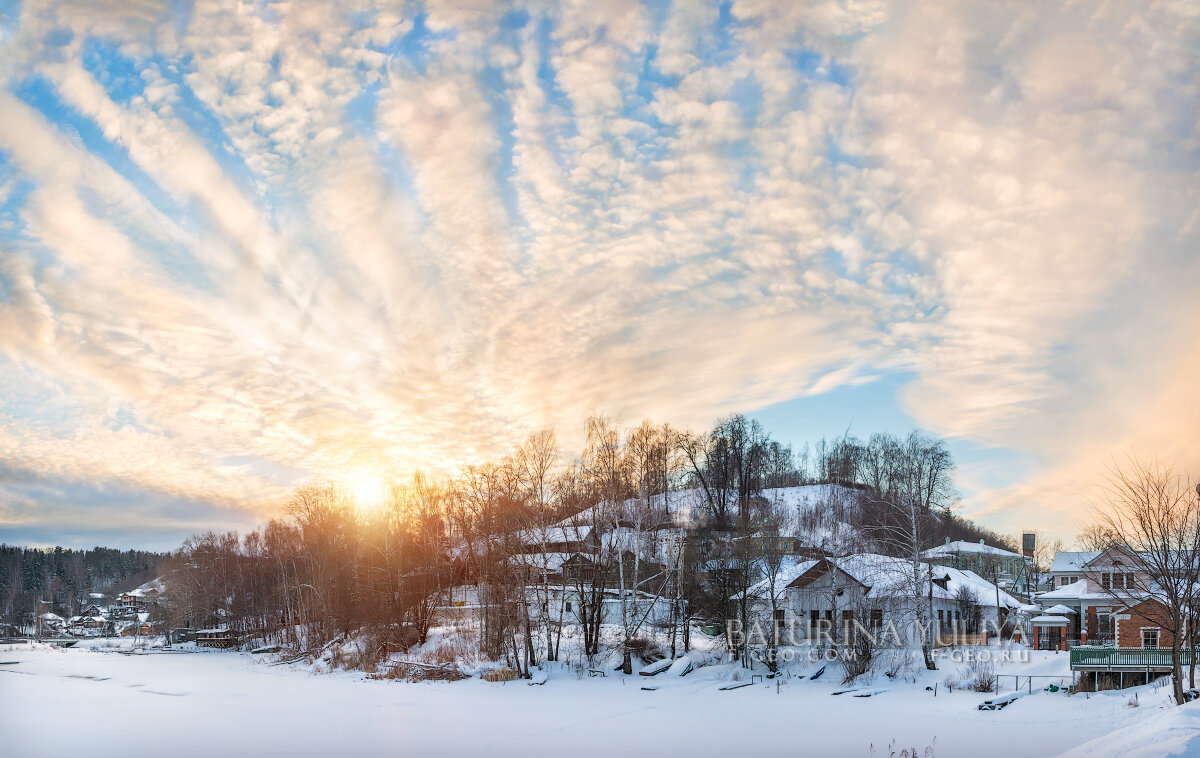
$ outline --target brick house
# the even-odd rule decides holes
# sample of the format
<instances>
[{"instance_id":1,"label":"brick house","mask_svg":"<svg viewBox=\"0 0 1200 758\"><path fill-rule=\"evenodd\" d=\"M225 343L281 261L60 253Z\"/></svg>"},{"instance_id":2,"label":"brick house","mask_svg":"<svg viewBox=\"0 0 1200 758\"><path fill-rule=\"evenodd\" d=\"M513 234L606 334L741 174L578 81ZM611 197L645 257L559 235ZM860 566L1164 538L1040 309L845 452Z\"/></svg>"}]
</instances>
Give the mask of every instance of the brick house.
<instances>
[{"instance_id":1,"label":"brick house","mask_svg":"<svg viewBox=\"0 0 1200 758\"><path fill-rule=\"evenodd\" d=\"M1138 554L1121 546L1114 546L1104 551L1089 553L1062 553L1063 561L1056 557L1055 564L1063 570L1056 574L1057 581L1071 581L1039 596L1037 601L1044 606L1060 604L1071 609L1067 625L1062 630L1064 646L1081 645L1115 645L1114 614L1124 608L1133 607L1147 599L1144 588L1151 585L1144 563Z\"/></svg>"},{"instance_id":2,"label":"brick house","mask_svg":"<svg viewBox=\"0 0 1200 758\"><path fill-rule=\"evenodd\" d=\"M1173 638L1168 610L1162 603L1152 599L1146 599L1112 614L1112 624L1115 634L1115 646L1119 648L1133 649L1154 648L1168 648L1172 646Z\"/></svg>"}]
</instances>

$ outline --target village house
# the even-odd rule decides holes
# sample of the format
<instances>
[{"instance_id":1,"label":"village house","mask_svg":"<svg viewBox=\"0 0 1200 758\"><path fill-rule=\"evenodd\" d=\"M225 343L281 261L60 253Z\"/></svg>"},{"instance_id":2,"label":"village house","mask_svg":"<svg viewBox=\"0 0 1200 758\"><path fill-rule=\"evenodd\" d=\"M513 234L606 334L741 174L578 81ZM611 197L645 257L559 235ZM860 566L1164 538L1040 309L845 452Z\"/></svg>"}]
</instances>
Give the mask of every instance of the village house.
<instances>
[{"instance_id":1,"label":"village house","mask_svg":"<svg viewBox=\"0 0 1200 758\"><path fill-rule=\"evenodd\" d=\"M1103 551L1060 553L1055 559L1050 573L1056 584L1055 589L1041 594L1037 599L1043 607L1063 605L1071 612L1063 615L1069 621L1066 625L1038 636L1041 649L1062 649L1077 645L1114 645L1116 631L1113 625L1113 613L1147 598L1146 589L1153 584L1141 558L1134 552L1119 545Z\"/></svg>"},{"instance_id":2,"label":"village house","mask_svg":"<svg viewBox=\"0 0 1200 758\"><path fill-rule=\"evenodd\" d=\"M1003 589L1027 597L1033 588L1034 572L1032 559L1020 554L985 544L983 540L976 542L947 540L944 544L920 553L923 559L932 563L970 571L997 584Z\"/></svg>"},{"instance_id":3,"label":"village house","mask_svg":"<svg viewBox=\"0 0 1200 758\"><path fill-rule=\"evenodd\" d=\"M1154 596L1156 587L1142 555L1123 546L1113 546L1104 551L1061 553L1056 557L1051 572L1057 585L1054 589L1039 596L1039 601L1047 610L1033 621L1034 645L1039 649L1070 649L1070 668L1090 678L1093 687L1122 687L1145 683L1154 677L1171 671L1172 625L1167 607ZM1184 651L1184 666L1188 665L1190 652ZM1184 634L1195 633L1195 623L1192 631L1182 630Z\"/></svg>"},{"instance_id":4,"label":"village house","mask_svg":"<svg viewBox=\"0 0 1200 758\"><path fill-rule=\"evenodd\" d=\"M1084 567L1101 554L1096 551L1060 551L1055 555L1050 568L1046 573L1049 582L1053 590L1073 584L1082 579L1085 571Z\"/></svg>"},{"instance_id":5,"label":"village house","mask_svg":"<svg viewBox=\"0 0 1200 758\"><path fill-rule=\"evenodd\" d=\"M786 612L782 621L811 640L832 629L846 628L856 622L865 628L882 629L890 625L905 639L914 639L917 604L932 605L932 622L940 640L944 642L963 642L967 635L981 635L983 630L1000 628L1025 607L1023 603L974 572L951 567L920 565L921 572L931 572L932 587L925 586L917 593L910 578L913 567L911 561L877 554L864 553L840 558L825 558L798 566L797 575L786 586ZM978 643L984 640L973 637L969 642Z\"/></svg>"}]
</instances>

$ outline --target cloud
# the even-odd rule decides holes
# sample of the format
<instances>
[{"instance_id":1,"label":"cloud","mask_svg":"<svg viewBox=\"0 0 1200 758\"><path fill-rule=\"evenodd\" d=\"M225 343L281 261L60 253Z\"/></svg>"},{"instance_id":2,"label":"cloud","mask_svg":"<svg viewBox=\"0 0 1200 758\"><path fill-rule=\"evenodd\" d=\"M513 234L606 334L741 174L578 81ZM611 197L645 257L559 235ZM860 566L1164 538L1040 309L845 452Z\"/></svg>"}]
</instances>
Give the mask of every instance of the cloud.
<instances>
[{"instance_id":1,"label":"cloud","mask_svg":"<svg viewBox=\"0 0 1200 758\"><path fill-rule=\"evenodd\" d=\"M355 9L291 0L268 6L203 1L181 15L155 3L88 12L61 4L22 8L14 33L1 41L0 105L0 387L22 388L0 404L0 479L9 518L63 524L88 502L107 513L118 507L80 483L138 492L141 505L204 501L260 515L274 512L292 484L355 472L445 472L504 453L526 433L550 425L577 443L581 418L593 410L691 424L896 373L914 377L896 400L925 427L1036 463L1005 486L965 466L966 510L1013 530L1049 512L1064 534L1085 509L1078 497L1110 455L1131 446L1194 461L1188 430L1200 417L1184 376L1195 371L1198 218L1197 17L1186 5L1111 6L734 2L727 14L681 0L662 10L635 3L535 5L503 12L485 3L357 4Z\"/></svg>"}]
</instances>

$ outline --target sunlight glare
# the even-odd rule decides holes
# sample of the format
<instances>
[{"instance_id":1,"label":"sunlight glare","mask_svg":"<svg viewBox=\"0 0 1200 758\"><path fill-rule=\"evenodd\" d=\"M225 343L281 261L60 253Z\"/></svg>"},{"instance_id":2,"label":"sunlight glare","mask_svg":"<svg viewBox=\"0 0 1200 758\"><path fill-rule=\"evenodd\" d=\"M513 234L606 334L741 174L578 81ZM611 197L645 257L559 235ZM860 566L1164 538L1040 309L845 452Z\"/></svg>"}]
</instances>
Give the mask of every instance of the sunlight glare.
<instances>
[{"instance_id":1,"label":"sunlight glare","mask_svg":"<svg viewBox=\"0 0 1200 758\"><path fill-rule=\"evenodd\" d=\"M350 481L351 494L356 507L362 512L371 512L379 509L385 501L387 489L385 481L379 477L368 475L360 475Z\"/></svg>"}]
</instances>

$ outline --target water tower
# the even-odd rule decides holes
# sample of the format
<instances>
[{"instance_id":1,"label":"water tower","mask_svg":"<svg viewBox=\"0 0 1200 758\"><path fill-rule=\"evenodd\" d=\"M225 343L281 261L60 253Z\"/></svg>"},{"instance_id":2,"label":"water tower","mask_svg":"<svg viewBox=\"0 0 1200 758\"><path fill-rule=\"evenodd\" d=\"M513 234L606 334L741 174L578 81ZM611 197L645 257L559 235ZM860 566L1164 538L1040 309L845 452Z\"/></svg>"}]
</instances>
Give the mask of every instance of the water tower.
<instances>
[{"instance_id":1,"label":"water tower","mask_svg":"<svg viewBox=\"0 0 1200 758\"><path fill-rule=\"evenodd\" d=\"M1022 554L1026 557L1033 558L1036 546L1036 533L1024 533L1022 536Z\"/></svg>"}]
</instances>

